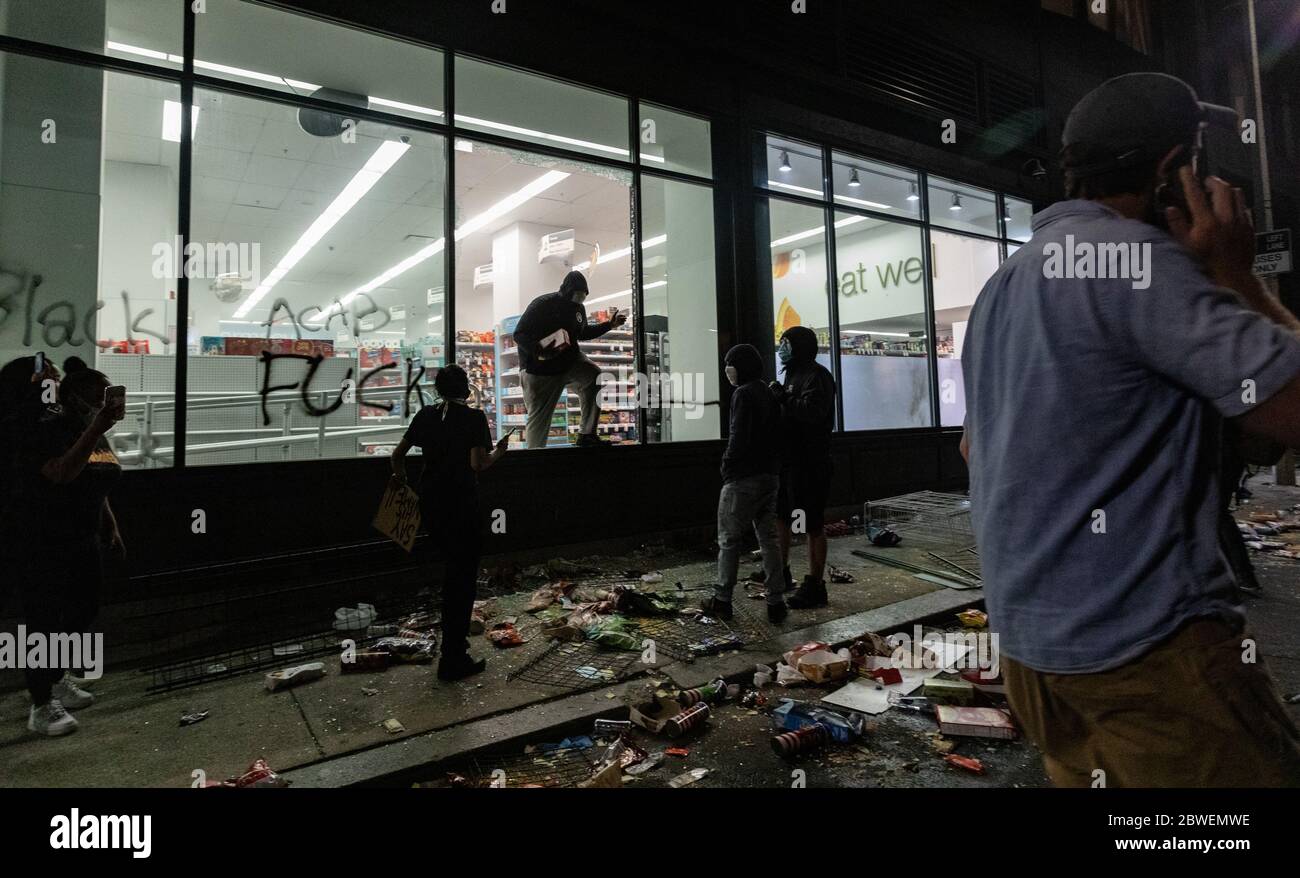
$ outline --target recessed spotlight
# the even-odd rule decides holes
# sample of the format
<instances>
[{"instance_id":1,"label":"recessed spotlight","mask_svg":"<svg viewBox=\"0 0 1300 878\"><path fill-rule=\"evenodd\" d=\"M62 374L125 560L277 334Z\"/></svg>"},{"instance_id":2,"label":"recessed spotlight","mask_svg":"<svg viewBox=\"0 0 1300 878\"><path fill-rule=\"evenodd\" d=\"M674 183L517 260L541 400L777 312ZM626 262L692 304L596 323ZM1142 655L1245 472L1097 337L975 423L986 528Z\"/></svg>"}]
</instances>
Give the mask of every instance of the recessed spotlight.
<instances>
[{"instance_id":1,"label":"recessed spotlight","mask_svg":"<svg viewBox=\"0 0 1300 878\"><path fill-rule=\"evenodd\" d=\"M779 170L783 172L788 172L792 170L792 168L790 164L788 152L783 149L780 154L780 161Z\"/></svg>"},{"instance_id":2,"label":"recessed spotlight","mask_svg":"<svg viewBox=\"0 0 1300 878\"><path fill-rule=\"evenodd\" d=\"M851 187L859 187L861 184L859 177L857 168L853 168L848 184Z\"/></svg>"}]
</instances>

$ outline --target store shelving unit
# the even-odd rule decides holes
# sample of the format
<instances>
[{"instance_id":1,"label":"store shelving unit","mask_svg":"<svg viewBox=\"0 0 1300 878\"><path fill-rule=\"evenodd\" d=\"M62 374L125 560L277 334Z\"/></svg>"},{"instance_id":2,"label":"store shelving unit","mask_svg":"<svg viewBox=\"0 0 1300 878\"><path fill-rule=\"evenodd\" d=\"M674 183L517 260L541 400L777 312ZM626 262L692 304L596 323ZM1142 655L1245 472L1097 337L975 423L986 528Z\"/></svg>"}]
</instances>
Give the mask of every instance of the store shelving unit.
<instances>
[{"instance_id":1,"label":"store shelving unit","mask_svg":"<svg viewBox=\"0 0 1300 878\"><path fill-rule=\"evenodd\" d=\"M456 334L456 362L466 371L471 387L470 404L482 409L486 415L493 440L501 434L498 419L498 358L495 354L498 334L491 331L458 330Z\"/></svg>"}]
</instances>

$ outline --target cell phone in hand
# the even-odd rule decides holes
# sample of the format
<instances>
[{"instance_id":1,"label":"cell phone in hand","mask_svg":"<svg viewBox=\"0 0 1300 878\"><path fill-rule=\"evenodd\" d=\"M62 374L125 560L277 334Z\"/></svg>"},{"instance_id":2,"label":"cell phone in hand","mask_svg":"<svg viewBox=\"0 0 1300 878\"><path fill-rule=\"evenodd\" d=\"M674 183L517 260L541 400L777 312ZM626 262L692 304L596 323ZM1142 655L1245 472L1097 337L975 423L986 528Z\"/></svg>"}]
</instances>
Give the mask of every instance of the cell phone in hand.
<instances>
[{"instance_id":1,"label":"cell phone in hand","mask_svg":"<svg viewBox=\"0 0 1300 878\"><path fill-rule=\"evenodd\" d=\"M126 394L126 388L122 385L113 385L106 388L104 396L104 406L120 418L124 416L125 412Z\"/></svg>"}]
</instances>

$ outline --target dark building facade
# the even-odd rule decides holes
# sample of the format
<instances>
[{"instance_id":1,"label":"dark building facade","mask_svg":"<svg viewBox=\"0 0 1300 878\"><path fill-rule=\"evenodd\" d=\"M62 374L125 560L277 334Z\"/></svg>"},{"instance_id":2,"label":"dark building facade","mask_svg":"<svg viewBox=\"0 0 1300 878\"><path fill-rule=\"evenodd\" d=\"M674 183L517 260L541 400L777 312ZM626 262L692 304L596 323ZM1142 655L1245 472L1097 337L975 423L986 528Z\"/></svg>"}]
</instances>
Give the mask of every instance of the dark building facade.
<instances>
[{"instance_id":1,"label":"dark building facade","mask_svg":"<svg viewBox=\"0 0 1300 878\"><path fill-rule=\"evenodd\" d=\"M1073 0L915 0L907 5L830 0L719 3L343 0L257 4L232 0L100 0L75 4L0 0L1 355L81 353L129 389L130 414L114 441L129 470L116 499L133 575L115 587L121 600L219 578L310 578L342 553L365 556L376 570L403 560L370 526L387 475L387 452L429 392L431 371L450 361L467 367L496 436L523 424L513 320L570 267L589 273L593 315L618 306L633 319L587 349L618 385L599 430L619 443L610 449L514 451L483 482L484 505L508 516L488 551L506 551L708 526L714 518L727 398L720 357L735 342L756 343L775 372L774 341L785 325L813 326L841 390L832 503L839 508L907 490L962 488L960 351L967 313L986 277L1029 236L1029 214L1060 196L1054 159L1064 118L1075 101L1107 76L1155 68L1183 75L1208 98L1255 115L1245 3L1111 1L1106 12ZM1272 167L1274 226L1288 227L1296 216L1296 53L1279 37L1298 25L1289 2L1256 2ZM1214 150L1225 174L1251 188L1260 168L1256 149L1231 142ZM552 422L552 445L567 445L575 429L576 401Z\"/></svg>"}]
</instances>

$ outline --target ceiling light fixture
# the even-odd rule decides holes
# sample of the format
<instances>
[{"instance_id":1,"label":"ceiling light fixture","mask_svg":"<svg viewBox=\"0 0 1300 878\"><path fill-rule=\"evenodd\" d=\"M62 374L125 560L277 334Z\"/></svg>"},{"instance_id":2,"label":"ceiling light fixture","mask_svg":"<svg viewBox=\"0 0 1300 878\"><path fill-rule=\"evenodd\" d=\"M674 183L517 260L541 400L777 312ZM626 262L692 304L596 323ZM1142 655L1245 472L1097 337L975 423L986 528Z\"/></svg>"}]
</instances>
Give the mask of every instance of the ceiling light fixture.
<instances>
[{"instance_id":1,"label":"ceiling light fixture","mask_svg":"<svg viewBox=\"0 0 1300 878\"><path fill-rule=\"evenodd\" d=\"M856 188L862 186L858 174L858 170L855 166L852 170L850 178L848 182L848 186Z\"/></svg>"},{"instance_id":2,"label":"ceiling light fixture","mask_svg":"<svg viewBox=\"0 0 1300 878\"><path fill-rule=\"evenodd\" d=\"M490 207L482 213L472 218L455 231L454 238L457 242L510 212L570 176L568 172L550 171ZM440 238L390 268L367 283L350 292L329 309L327 313L337 313L340 305L346 306L358 296L382 286L419 264L445 250L445 238Z\"/></svg>"},{"instance_id":3,"label":"ceiling light fixture","mask_svg":"<svg viewBox=\"0 0 1300 878\"><path fill-rule=\"evenodd\" d=\"M162 140L179 143L181 139L182 104L178 101L164 100L162 131ZM200 112L200 106L194 105L191 108L191 138L195 134Z\"/></svg>"},{"instance_id":4,"label":"ceiling light fixture","mask_svg":"<svg viewBox=\"0 0 1300 878\"><path fill-rule=\"evenodd\" d=\"M812 195L820 198L823 193L819 190L815 190L810 188L784 183L779 181L769 180L767 185L799 193Z\"/></svg>"},{"instance_id":5,"label":"ceiling light fixture","mask_svg":"<svg viewBox=\"0 0 1300 878\"><path fill-rule=\"evenodd\" d=\"M629 255L632 249L629 247L600 254L596 260L596 264L604 264ZM662 244L666 241L666 235L661 235L643 241L642 246L643 250ZM573 266L571 270L580 271L585 271L592 266L592 262L588 260Z\"/></svg>"},{"instance_id":6,"label":"ceiling light fixture","mask_svg":"<svg viewBox=\"0 0 1300 878\"><path fill-rule=\"evenodd\" d=\"M770 246L772 249L822 234L824 230L822 225L814 228L795 233L773 241ZM837 221L833 224L835 229L839 229L866 221L867 217L852 216Z\"/></svg>"},{"instance_id":7,"label":"ceiling light fixture","mask_svg":"<svg viewBox=\"0 0 1300 878\"><path fill-rule=\"evenodd\" d=\"M954 191L949 209L951 211L959 211L963 209L960 195Z\"/></svg>"},{"instance_id":8,"label":"ceiling light fixture","mask_svg":"<svg viewBox=\"0 0 1300 878\"><path fill-rule=\"evenodd\" d=\"M790 164L788 152L785 150L781 150L779 158L780 159L779 170L783 172L788 172L792 170L792 166Z\"/></svg>"},{"instance_id":9,"label":"ceiling light fixture","mask_svg":"<svg viewBox=\"0 0 1300 878\"><path fill-rule=\"evenodd\" d=\"M906 199L910 202L915 202L919 200L919 196L916 182L909 183L909 193Z\"/></svg>"},{"instance_id":10,"label":"ceiling light fixture","mask_svg":"<svg viewBox=\"0 0 1300 878\"><path fill-rule=\"evenodd\" d=\"M409 148L409 144L398 141L385 141L324 211L308 228L274 268L233 314L235 318L243 318L284 277L383 176Z\"/></svg>"},{"instance_id":11,"label":"ceiling light fixture","mask_svg":"<svg viewBox=\"0 0 1300 878\"><path fill-rule=\"evenodd\" d=\"M608 294L595 298L587 299L583 304L588 305L613 299L632 295L633 291L631 288L620 292ZM653 289L663 287L667 285L667 281L659 281L644 285L643 290Z\"/></svg>"},{"instance_id":12,"label":"ceiling light fixture","mask_svg":"<svg viewBox=\"0 0 1300 878\"><path fill-rule=\"evenodd\" d=\"M843 195L837 195L835 200L850 203L881 210L888 210L893 209L891 205L884 204L867 200L855 198Z\"/></svg>"}]
</instances>

